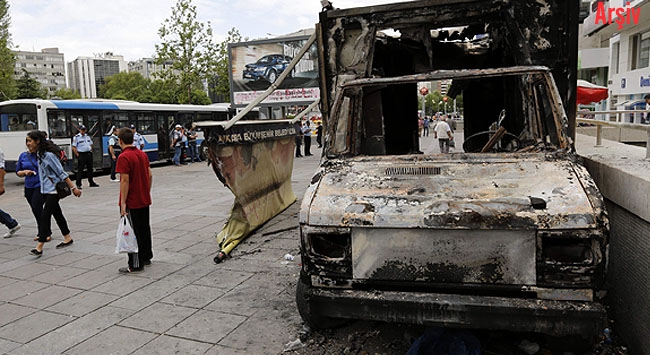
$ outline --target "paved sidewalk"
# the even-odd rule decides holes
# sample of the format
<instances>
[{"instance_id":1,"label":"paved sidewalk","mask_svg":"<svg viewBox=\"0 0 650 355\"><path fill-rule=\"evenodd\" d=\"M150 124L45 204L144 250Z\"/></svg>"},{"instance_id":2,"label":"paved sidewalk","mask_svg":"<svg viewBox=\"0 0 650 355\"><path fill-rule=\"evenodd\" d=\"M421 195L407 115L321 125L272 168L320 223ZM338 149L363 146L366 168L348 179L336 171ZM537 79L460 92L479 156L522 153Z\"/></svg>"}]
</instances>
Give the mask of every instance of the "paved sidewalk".
<instances>
[{"instance_id":1,"label":"paved sidewalk","mask_svg":"<svg viewBox=\"0 0 650 355\"><path fill-rule=\"evenodd\" d=\"M68 197L61 202L75 244L65 249L54 249L63 238L53 221L53 241L46 244L41 259L28 254L36 244L32 239L36 234L35 221L23 196L22 180L12 173L7 173L5 185L7 192L0 197L0 207L24 225L13 238L0 239L0 354L279 354L286 343L295 339L302 324L294 303L295 283L299 273L300 257L290 262L283 257L288 253L297 256L299 249L297 217L300 202L309 181L318 164L320 149L313 147L314 156L295 159L292 185L299 201L236 247L231 258L218 266L211 261L218 249L213 235L222 228L232 206L233 196L217 179L211 168L202 162L180 167L170 166L154 167L153 205L151 211L154 259L142 274L120 275L117 268L126 266L126 256L114 254L116 230L119 218L117 203L119 184L110 182L107 174L96 178L100 188L89 188L85 179L82 198ZM6 231L0 226L0 236Z\"/></svg>"}]
</instances>

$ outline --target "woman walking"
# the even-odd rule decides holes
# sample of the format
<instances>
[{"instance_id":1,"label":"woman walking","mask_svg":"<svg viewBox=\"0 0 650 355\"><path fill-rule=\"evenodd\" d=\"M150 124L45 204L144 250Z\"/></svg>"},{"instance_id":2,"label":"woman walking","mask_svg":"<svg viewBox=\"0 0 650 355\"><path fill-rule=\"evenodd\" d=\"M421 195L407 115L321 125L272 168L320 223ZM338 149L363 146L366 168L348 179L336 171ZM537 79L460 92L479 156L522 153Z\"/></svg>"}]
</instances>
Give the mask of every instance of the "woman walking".
<instances>
[{"instance_id":1,"label":"woman walking","mask_svg":"<svg viewBox=\"0 0 650 355\"><path fill-rule=\"evenodd\" d=\"M74 185L61 165L58 157L55 153L59 149L51 142L46 140L44 132L33 130L28 133L27 137L36 143L36 151L38 159L38 173L41 190L40 190L45 200L39 226L39 237L37 247L31 250L31 254L40 257L43 253L43 247L48 237L51 237L51 218L53 216L61 232L64 236L64 241L58 244L55 248L61 248L69 246L73 243L67 223L59 204L60 199L55 188L56 183L63 181L69 186L75 196L80 197L82 192Z\"/></svg>"},{"instance_id":2,"label":"woman walking","mask_svg":"<svg viewBox=\"0 0 650 355\"><path fill-rule=\"evenodd\" d=\"M33 139L28 136L26 139L26 143L27 151L20 154L16 166L16 174L20 177L24 177L24 196L28 203L35 218L37 227L40 227L40 220L43 209L44 199L40 189L40 180L38 174L38 157L36 153L37 149L37 144ZM33 240L38 240L40 228L37 228L37 237ZM45 241L52 240L50 238Z\"/></svg>"}]
</instances>

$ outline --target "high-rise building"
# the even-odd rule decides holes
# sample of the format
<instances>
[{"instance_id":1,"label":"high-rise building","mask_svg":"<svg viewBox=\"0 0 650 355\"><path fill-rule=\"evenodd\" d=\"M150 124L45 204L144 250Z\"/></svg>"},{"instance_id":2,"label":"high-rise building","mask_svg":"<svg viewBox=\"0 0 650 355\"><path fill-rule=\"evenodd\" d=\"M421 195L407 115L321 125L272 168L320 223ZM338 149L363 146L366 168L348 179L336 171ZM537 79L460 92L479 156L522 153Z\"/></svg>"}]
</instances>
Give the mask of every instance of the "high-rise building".
<instances>
[{"instance_id":1,"label":"high-rise building","mask_svg":"<svg viewBox=\"0 0 650 355\"><path fill-rule=\"evenodd\" d=\"M29 73L29 76L39 82L42 86L48 90L48 94L51 96L58 90L66 87L65 66L64 57L63 53L59 53L58 48L45 48L39 52L17 51L13 51L16 57L16 61L14 73L15 80L24 76L25 71Z\"/></svg>"},{"instance_id":2,"label":"high-rise building","mask_svg":"<svg viewBox=\"0 0 650 355\"><path fill-rule=\"evenodd\" d=\"M128 72L138 72L145 78L156 79L154 74L161 71L169 69L172 65L172 61L166 61L161 65L155 64L155 59L151 58L143 58L136 61L132 61L128 63Z\"/></svg>"},{"instance_id":3,"label":"high-rise building","mask_svg":"<svg viewBox=\"0 0 650 355\"><path fill-rule=\"evenodd\" d=\"M98 98L99 86L105 84L105 78L127 70L127 65L122 56L108 52L103 54L97 55L93 58L87 57L79 57L72 62L68 62L68 69L69 85L70 89L74 90L79 92L82 98Z\"/></svg>"}]
</instances>

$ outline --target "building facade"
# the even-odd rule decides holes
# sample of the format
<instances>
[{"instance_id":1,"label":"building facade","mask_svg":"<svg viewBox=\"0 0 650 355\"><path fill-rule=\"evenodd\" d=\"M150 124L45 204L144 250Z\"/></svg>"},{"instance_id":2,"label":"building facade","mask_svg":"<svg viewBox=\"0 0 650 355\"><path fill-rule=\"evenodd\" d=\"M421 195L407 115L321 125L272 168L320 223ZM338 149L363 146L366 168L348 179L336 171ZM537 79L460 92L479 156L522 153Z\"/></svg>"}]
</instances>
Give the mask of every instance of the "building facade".
<instances>
[{"instance_id":1,"label":"building facade","mask_svg":"<svg viewBox=\"0 0 650 355\"><path fill-rule=\"evenodd\" d=\"M584 41L591 44L592 48L583 48L580 55L582 66L583 79L587 79L591 76L591 83L607 86L609 90L609 98L595 108L607 110L638 109L645 109L644 95L650 94L650 0L612 0L608 1L598 0L591 3L589 16L582 22L582 32ZM643 122L642 115L630 115L630 121L637 123Z\"/></svg>"},{"instance_id":2,"label":"building facade","mask_svg":"<svg viewBox=\"0 0 650 355\"><path fill-rule=\"evenodd\" d=\"M124 60L123 56L114 55L108 51L107 53L95 56L95 58L85 57L80 57L68 63L68 71L69 85L70 89L79 92L82 98L98 98L99 86L105 84L105 78L128 70L127 64Z\"/></svg>"},{"instance_id":3,"label":"building facade","mask_svg":"<svg viewBox=\"0 0 650 355\"><path fill-rule=\"evenodd\" d=\"M46 48L39 52L17 51L13 51L16 58L14 77L17 80L24 76L25 72L29 73L30 77L41 83L42 87L47 89L49 96L54 96L55 92L66 87L66 83L64 54L59 52L58 48Z\"/></svg>"},{"instance_id":4,"label":"building facade","mask_svg":"<svg viewBox=\"0 0 650 355\"><path fill-rule=\"evenodd\" d=\"M159 65L155 63L155 59L151 58L143 58L136 61L132 61L128 63L128 72L138 72L145 78L151 79L153 80L157 79L155 74L171 68L172 64L172 61L167 61L163 64ZM179 71L175 71L176 73Z\"/></svg>"}]
</instances>

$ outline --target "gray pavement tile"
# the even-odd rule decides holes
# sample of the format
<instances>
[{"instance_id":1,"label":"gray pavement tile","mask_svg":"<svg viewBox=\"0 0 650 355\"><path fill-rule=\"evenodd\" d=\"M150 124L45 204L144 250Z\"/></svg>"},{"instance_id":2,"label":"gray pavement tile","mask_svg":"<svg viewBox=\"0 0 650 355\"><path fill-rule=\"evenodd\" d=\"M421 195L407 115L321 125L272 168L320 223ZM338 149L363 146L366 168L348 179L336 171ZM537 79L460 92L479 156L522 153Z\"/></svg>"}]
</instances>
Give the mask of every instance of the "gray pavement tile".
<instances>
[{"instance_id":1,"label":"gray pavement tile","mask_svg":"<svg viewBox=\"0 0 650 355\"><path fill-rule=\"evenodd\" d=\"M281 251L277 250L268 251L270 250L260 249L262 252L244 255L240 256L236 254L219 265L226 270L236 270L254 273L263 273L272 270L273 272L285 274L294 274L300 269L300 265L283 263L285 254Z\"/></svg>"},{"instance_id":2,"label":"gray pavement tile","mask_svg":"<svg viewBox=\"0 0 650 355\"><path fill-rule=\"evenodd\" d=\"M172 354L195 355L204 354L211 348L211 344L202 343L169 336L165 335L161 335L145 345L131 355L163 355ZM222 354L226 354L224 351Z\"/></svg>"},{"instance_id":3,"label":"gray pavement tile","mask_svg":"<svg viewBox=\"0 0 650 355\"><path fill-rule=\"evenodd\" d=\"M252 277L253 273L220 269L218 265L216 270L194 282L194 284L209 286L215 287L226 291L234 288L251 277Z\"/></svg>"},{"instance_id":4,"label":"gray pavement tile","mask_svg":"<svg viewBox=\"0 0 650 355\"><path fill-rule=\"evenodd\" d=\"M180 252L187 248L199 243L201 242L194 240L181 240L177 238L176 239L163 241L160 243L156 243L155 249L161 249L170 252ZM216 250L216 246L214 249Z\"/></svg>"},{"instance_id":5,"label":"gray pavement tile","mask_svg":"<svg viewBox=\"0 0 650 355\"><path fill-rule=\"evenodd\" d=\"M138 275L152 279L162 279L172 274L186 266L179 264L165 262L157 260L157 257L154 250L154 260L150 266L146 266L144 273Z\"/></svg>"},{"instance_id":6,"label":"gray pavement tile","mask_svg":"<svg viewBox=\"0 0 650 355\"><path fill-rule=\"evenodd\" d=\"M18 281L18 280L8 277L4 276L0 276L0 293L2 289L7 286Z\"/></svg>"},{"instance_id":7,"label":"gray pavement tile","mask_svg":"<svg viewBox=\"0 0 650 355\"><path fill-rule=\"evenodd\" d=\"M207 256L215 254L219 251L218 245L215 241L211 240L209 241L201 241L191 246L180 251L180 252L198 256Z\"/></svg>"},{"instance_id":8,"label":"gray pavement tile","mask_svg":"<svg viewBox=\"0 0 650 355\"><path fill-rule=\"evenodd\" d=\"M49 265L53 268L51 270L31 277L31 280L46 283L53 284L57 284L61 282L84 273L89 271L88 270L77 268L65 266L55 266Z\"/></svg>"},{"instance_id":9,"label":"gray pavement tile","mask_svg":"<svg viewBox=\"0 0 650 355\"><path fill-rule=\"evenodd\" d=\"M15 299L23 297L44 288L51 286L47 284L30 281L17 281L5 287L0 288L0 301L11 301Z\"/></svg>"},{"instance_id":10,"label":"gray pavement tile","mask_svg":"<svg viewBox=\"0 0 650 355\"><path fill-rule=\"evenodd\" d=\"M119 277L115 278L96 287L92 289L93 291L119 296L123 296L135 291L154 281L146 277L142 274L137 274L135 275L127 275L130 277Z\"/></svg>"},{"instance_id":11,"label":"gray pavement tile","mask_svg":"<svg viewBox=\"0 0 650 355\"><path fill-rule=\"evenodd\" d=\"M65 354L73 355L74 354L84 355L91 354L110 354L114 355L125 354L130 354L155 338L155 334L145 332L118 326L113 326L95 335L81 343L65 351Z\"/></svg>"},{"instance_id":12,"label":"gray pavement tile","mask_svg":"<svg viewBox=\"0 0 650 355\"><path fill-rule=\"evenodd\" d=\"M75 261L67 265L69 266L78 268L89 269L96 269L105 265L110 264L116 261L116 256L93 255L85 258L79 258L79 260Z\"/></svg>"},{"instance_id":13,"label":"gray pavement tile","mask_svg":"<svg viewBox=\"0 0 650 355\"><path fill-rule=\"evenodd\" d=\"M204 354L209 355L250 355L251 353L247 351L243 350L236 349L230 348L223 346L217 344L210 349Z\"/></svg>"},{"instance_id":14,"label":"gray pavement tile","mask_svg":"<svg viewBox=\"0 0 650 355\"><path fill-rule=\"evenodd\" d=\"M12 355L50 354L59 354L110 327L132 314L132 311L124 309L112 307L103 307L69 323L32 341L17 349L11 352ZM99 354L102 352L94 351L87 354Z\"/></svg>"},{"instance_id":15,"label":"gray pavement tile","mask_svg":"<svg viewBox=\"0 0 650 355\"><path fill-rule=\"evenodd\" d=\"M81 292L45 309L54 312L77 317L81 317L96 310L101 308L114 301L119 297L117 296L98 292L88 291L83 291Z\"/></svg>"},{"instance_id":16,"label":"gray pavement tile","mask_svg":"<svg viewBox=\"0 0 650 355\"><path fill-rule=\"evenodd\" d=\"M24 344L43 335L48 333L57 328L65 324L74 320L76 318L44 311L38 311L11 323L0 327L0 338Z\"/></svg>"},{"instance_id":17,"label":"gray pavement tile","mask_svg":"<svg viewBox=\"0 0 650 355\"><path fill-rule=\"evenodd\" d=\"M3 326L37 311L35 308L28 307L6 303L1 305L0 306L0 326Z\"/></svg>"},{"instance_id":18,"label":"gray pavement tile","mask_svg":"<svg viewBox=\"0 0 650 355\"><path fill-rule=\"evenodd\" d=\"M157 301L180 289L186 285L186 281L171 279L169 280L158 280L147 285L142 288L123 297L110 304L113 306L137 311L147 307ZM133 275L120 275L124 278L129 277L133 277ZM145 270L143 276L147 271Z\"/></svg>"},{"instance_id":19,"label":"gray pavement tile","mask_svg":"<svg viewBox=\"0 0 650 355\"><path fill-rule=\"evenodd\" d=\"M161 334L186 319L197 311L196 309L162 303L155 303L150 306L141 310L130 317L125 319L119 323L119 325L132 328Z\"/></svg>"},{"instance_id":20,"label":"gray pavement tile","mask_svg":"<svg viewBox=\"0 0 650 355\"><path fill-rule=\"evenodd\" d=\"M226 291L212 287L196 285L188 285L159 301L162 302L180 306L195 308L202 308L222 296Z\"/></svg>"},{"instance_id":21,"label":"gray pavement tile","mask_svg":"<svg viewBox=\"0 0 650 355\"><path fill-rule=\"evenodd\" d=\"M108 273L102 270L92 270L88 272L72 278L65 281L60 284L64 286L86 290L90 290L102 284L112 280L120 276L117 272L117 268L116 267L114 273Z\"/></svg>"},{"instance_id":22,"label":"gray pavement tile","mask_svg":"<svg viewBox=\"0 0 650 355\"><path fill-rule=\"evenodd\" d=\"M250 354L281 354L288 339L296 336L297 332L290 327L284 326L280 327L276 325L280 324L279 319L267 317L251 317L244 322L230 333L217 344L246 351Z\"/></svg>"},{"instance_id":23,"label":"gray pavement tile","mask_svg":"<svg viewBox=\"0 0 650 355\"><path fill-rule=\"evenodd\" d=\"M282 297L287 287L295 287L286 281L286 277L282 275L270 273L264 274L256 274L230 291L220 298L212 303L206 306L205 309L217 311L221 311L250 316L256 313L258 309L262 308L272 310L276 308L278 304L285 304L287 300ZM288 301L293 305L293 297ZM264 284L264 288L259 286Z\"/></svg>"},{"instance_id":24,"label":"gray pavement tile","mask_svg":"<svg viewBox=\"0 0 650 355\"><path fill-rule=\"evenodd\" d=\"M44 309L69 298L81 292L80 290L60 286L52 285L51 286L34 292L26 296L14 300L11 302L18 304L41 309Z\"/></svg>"},{"instance_id":25,"label":"gray pavement tile","mask_svg":"<svg viewBox=\"0 0 650 355\"><path fill-rule=\"evenodd\" d=\"M2 273L2 275L8 276L14 278L24 280L29 280L38 275L46 273L56 269L56 266L41 263L33 262L17 268L12 269ZM47 251L45 249L44 253Z\"/></svg>"},{"instance_id":26,"label":"gray pavement tile","mask_svg":"<svg viewBox=\"0 0 650 355\"><path fill-rule=\"evenodd\" d=\"M64 266L72 264L80 260L88 257L88 254L73 252L75 251L67 251L67 252L39 260L38 259L38 263L53 265L60 266Z\"/></svg>"},{"instance_id":27,"label":"gray pavement tile","mask_svg":"<svg viewBox=\"0 0 650 355\"><path fill-rule=\"evenodd\" d=\"M187 319L169 330L166 334L193 340L215 344L219 342L245 321L246 317L232 314L220 313L204 310L199 310Z\"/></svg>"},{"instance_id":28,"label":"gray pavement tile","mask_svg":"<svg viewBox=\"0 0 650 355\"><path fill-rule=\"evenodd\" d=\"M4 242L0 242L0 256L4 255L5 253L17 250L17 249L21 247L17 245L15 241L20 237L16 236L8 239L4 239ZM3 233L4 235L4 231L0 231Z\"/></svg>"},{"instance_id":29,"label":"gray pavement tile","mask_svg":"<svg viewBox=\"0 0 650 355\"><path fill-rule=\"evenodd\" d=\"M0 339L0 353L4 354L8 354L13 350L21 346L21 344L19 343L6 340Z\"/></svg>"}]
</instances>

